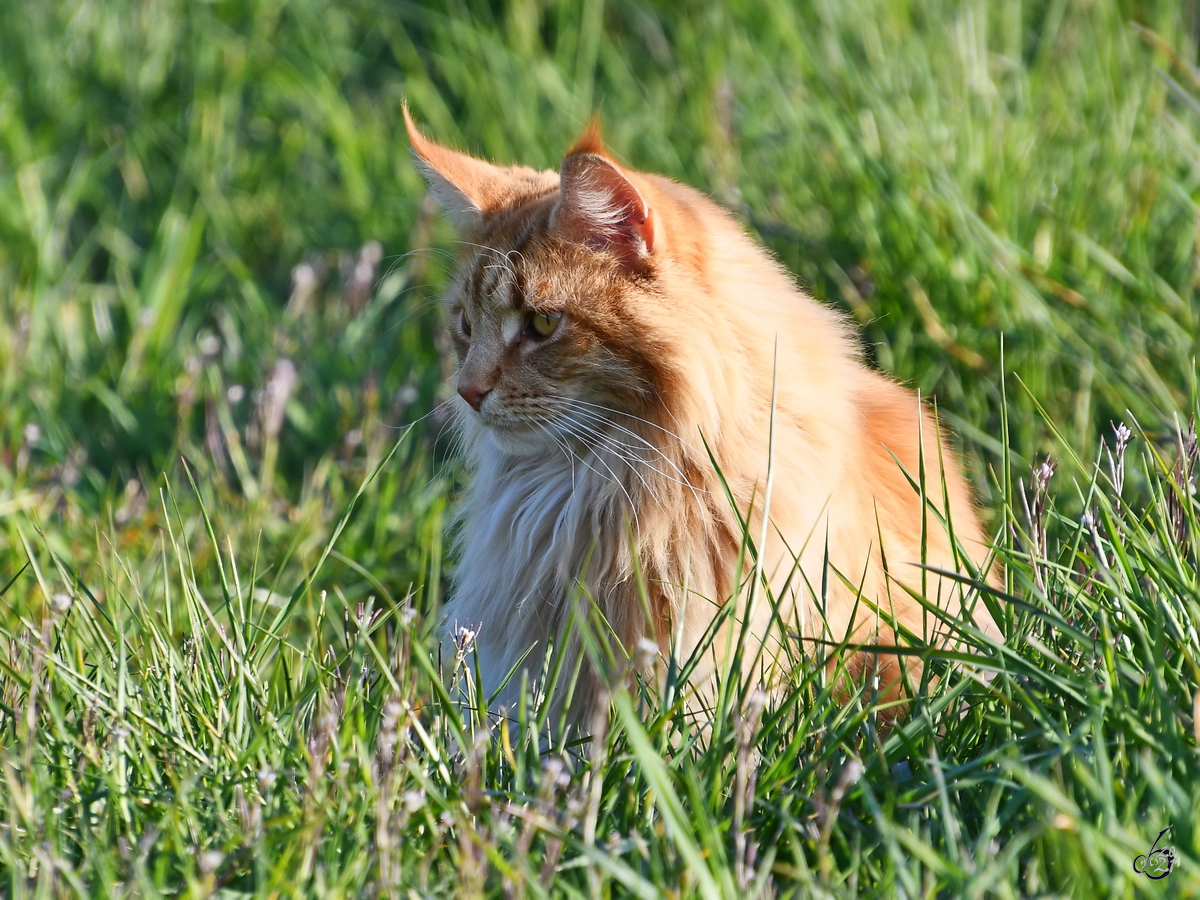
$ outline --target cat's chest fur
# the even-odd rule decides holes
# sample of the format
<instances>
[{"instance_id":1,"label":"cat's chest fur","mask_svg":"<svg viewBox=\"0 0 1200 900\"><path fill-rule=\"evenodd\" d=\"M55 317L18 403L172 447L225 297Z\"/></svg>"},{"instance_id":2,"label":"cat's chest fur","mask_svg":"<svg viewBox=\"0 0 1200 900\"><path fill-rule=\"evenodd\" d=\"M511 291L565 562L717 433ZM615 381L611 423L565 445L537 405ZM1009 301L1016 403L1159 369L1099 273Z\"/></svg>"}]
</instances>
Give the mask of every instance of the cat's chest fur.
<instances>
[{"instance_id":1,"label":"cat's chest fur","mask_svg":"<svg viewBox=\"0 0 1200 900\"><path fill-rule=\"evenodd\" d=\"M602 585L608 590L628 577L628 557L607 536L631 510L624 475L616 460L584 450L568 453L559 447L535 456L506 456L481 445L474 454L474 467L457 515L456 550L459 559L445 616L451 635L463 626L477 632L476 651L485 688L494 689L532 646L533 652L524 665L538 658L562 621L569 601L585 585ZM519 682L514 678L504 695L513 694Z\"/></svg>"}]
</instances>

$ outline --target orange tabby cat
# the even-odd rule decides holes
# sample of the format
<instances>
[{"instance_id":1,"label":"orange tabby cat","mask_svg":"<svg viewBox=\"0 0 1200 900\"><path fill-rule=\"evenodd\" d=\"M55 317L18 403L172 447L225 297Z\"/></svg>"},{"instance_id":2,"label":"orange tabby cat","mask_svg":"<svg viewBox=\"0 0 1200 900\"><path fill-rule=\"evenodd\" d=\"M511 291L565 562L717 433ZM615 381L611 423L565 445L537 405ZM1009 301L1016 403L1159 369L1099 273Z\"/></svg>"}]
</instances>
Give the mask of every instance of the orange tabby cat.
<instances>
[{"instance_id":1,"label":"orange tabby cat","mask_svg":"<svg viewBox=\"0 0 1200 900\"><path fill-rule=\"evenodd\" d=\"M765 541L762 572L786 627L771 624L771 603L740 610L770 669L783 641L801 641L811 653L820 638L890 645L897 641L891 622L930 638L937 620L904 588L922 589L922 559L931 567L961 571L939 514L948 511L962 553L980 567L988 552L966 483L934 420L912 393L864 366L844 317L807 296L727 212L694 189L617 164L590 127L566 155L559 172L496 166L423 138L405 111L411 147L434 196L468 238L446 305L457 362L458 417L471 476L458 515L458 560L445 625L477 630L476 650L484 688L493 691L518 663L536 680L543 650L581 595L592 598L627 648L646 637L686 658L709 627L720 604L745 593L737 563L744 535L717 468L741 511L751 510L750 536ZM957 616L963 591L950 580L925 574L928 601ZM922 439L930 498L926 511L900 464L917 479ZM702 691L719 663L712 651L693 679ZM999 635L981 602L972 611L978 628ZM900 675L894 658L881 664L885 691ZM519 675L497 696L497 707L515 702ZM649 600L649 618L639 597L634 553ZM594 696L594 678L584 692L583 708ZM850 666L861 672L868 663L861 653Z\"/></svg>"}]
</instances>

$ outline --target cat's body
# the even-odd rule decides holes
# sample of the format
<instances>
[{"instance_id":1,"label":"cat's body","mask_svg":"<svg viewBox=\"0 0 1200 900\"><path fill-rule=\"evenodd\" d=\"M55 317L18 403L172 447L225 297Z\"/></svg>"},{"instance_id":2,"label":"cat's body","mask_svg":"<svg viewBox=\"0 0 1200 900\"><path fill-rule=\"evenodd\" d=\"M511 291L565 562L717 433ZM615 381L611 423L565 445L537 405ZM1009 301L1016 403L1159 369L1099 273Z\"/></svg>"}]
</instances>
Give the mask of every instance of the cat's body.
<instances>
[{"instance_id":1,"label":"cat's body","mask_svg":"<svg viewBox=\"0 0 1200 900\"><path fill-rule=\"evenodd\" d=\"M475 630L483 685L491 691L530 649L523 665L536 678L543 650L583 588L628 647L645 636L686 656L736 589L743 529L725 491L751 516L749 534L758 543L769 501L763 568L787 625L770 627L771 605L757 603L749 632L773 657L787 634L842 640L852 623L857 642L891 644L896 638L872 605L917 634L930 634L935 619L899 585L922 587L922 558L929 567L962 571L936 512L949 511L956 539L975 567L986 559L986 546L967 486L935 422L913 394L864 366L843 317L800 292L785 271L724 211L698 192L660 177L630 172L613 163L590 130L568 154L560 173L493 167L426 141L409 123L414 150L440 202L458 216L470 240L447 304L459 359L460 419L471 477L458 514L458 564L445 621ZM952 581L925 574L928 599L955 616L962 593ZM919 479L921 443L930 502L925 510L902 468ZM650 603L649 622L638 593L633 553ZM973 613L978 627L997 633L981 603ZM515 677L496 704L511 704L521 679ZM694 677L701 687L719 661L712 657Z\"/></svg>"}]
</instances>

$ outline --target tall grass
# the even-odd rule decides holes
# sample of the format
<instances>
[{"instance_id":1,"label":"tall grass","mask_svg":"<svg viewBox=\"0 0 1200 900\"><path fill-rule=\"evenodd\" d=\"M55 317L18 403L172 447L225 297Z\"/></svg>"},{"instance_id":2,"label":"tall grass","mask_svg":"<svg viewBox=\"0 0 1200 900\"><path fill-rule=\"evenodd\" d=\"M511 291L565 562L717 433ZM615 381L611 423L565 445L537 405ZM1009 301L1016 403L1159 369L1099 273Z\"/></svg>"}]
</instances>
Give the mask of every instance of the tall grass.
<instances>
[{"instance_id":1,"label":"tall grass","mask_svg":"<svg viewBox=\"0 0 1200 900\"><path fill-rule=\"evenodd\" d=\"M1198 640L1193 437L1198 124L1194 10L1178 3L563 4L181 3L0 5L0 868L7 895L276 893L991 896L1196 894ZM445 396L434 297L455 247L428 207L400 136L404 94L437 136L498 158L549 166L598 107L611 145L630 163L702 186L738 212L816 294L858 319L871 360L937 400L964 446L1007 573L1003 594L984 593L1004 624L1003 646L966 634L971 665L921 647L931 679L900 725L883 731L870 693L845 697L818 664L798 671L793 689L766 704L731 680L712 730L697 730L672 692L628 661L608 720L594 723L590 742L561 731L532 695L506 724L486 719L471 698L468 646L439 652L432 631L446 574L441 541L457 471L439 403ZM1156 883L1130 867L1166 825L1180 863Z\"/></svg>"}]
</instances>

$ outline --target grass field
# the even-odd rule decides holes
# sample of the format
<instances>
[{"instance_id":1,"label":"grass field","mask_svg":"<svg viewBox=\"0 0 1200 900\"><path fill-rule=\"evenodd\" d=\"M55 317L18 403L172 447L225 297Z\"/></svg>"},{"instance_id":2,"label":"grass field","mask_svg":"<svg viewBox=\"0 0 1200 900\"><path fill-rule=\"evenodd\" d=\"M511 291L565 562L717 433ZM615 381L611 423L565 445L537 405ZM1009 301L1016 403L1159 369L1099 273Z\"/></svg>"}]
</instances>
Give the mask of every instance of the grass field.
<instances>
[{"instance_id":1,"label":"grass field","mask_svg":"<svg viewBox=\"0 0 1200 900\"><path fill-rule=\"evenodd\" d=\"M1182 1L912 2L485 2L0 0L0 896L319 895L1073 897L1200 895L1200 583L1194 490L1200 162L1200 8ZM932 657L939 678L896 729L881 733L870 697L838 700L818 665L800 673L787 699L763 711L744 687L727 686L725 715L699 736L674 703L634 679L592 742L565 744L536 706L499 728L457 700L462 661L437 658L433 630L447 572L443 533L460 472L436 404L449 396L435 299L452 265L453 235L426 202L402 134L403 96L431 135L496 159L552 167L596 109L618 157L701 187L735 210L814 293L855 318L872 362L928 395L957 434L1009 581L996 599L1008 643L971 642L991 681ZM1132 868L1165 827L1178 865L1158 882Z\"/></svg>"}]
</instances>

